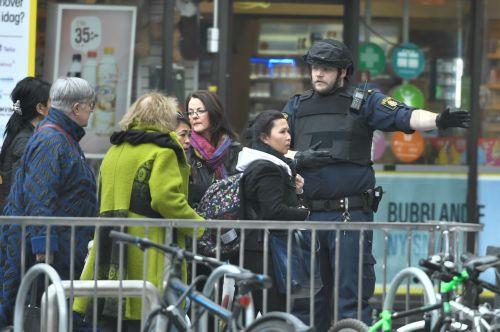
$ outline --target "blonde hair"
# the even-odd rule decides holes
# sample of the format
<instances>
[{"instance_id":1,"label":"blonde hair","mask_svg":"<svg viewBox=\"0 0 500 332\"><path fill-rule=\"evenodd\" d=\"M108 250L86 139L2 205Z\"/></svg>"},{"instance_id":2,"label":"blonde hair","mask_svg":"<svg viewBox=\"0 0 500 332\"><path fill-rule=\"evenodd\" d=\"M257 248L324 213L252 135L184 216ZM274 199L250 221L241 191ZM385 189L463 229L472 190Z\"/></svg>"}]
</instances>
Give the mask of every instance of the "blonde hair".
<instances>
[{"instance_id":1,"label":"blonde hair","mask_svg":"<svg viewBox=\"0 0 500 332\"><path fill-rule=\"evenodd\" d=\"M159 92L152 92L140 96L130 107L119 123L121 129L125 131L130 129L135 125L164 132L169 132L175 130L177 123L177 118L176 114L178 107L176 99L171 97L168 97Z\"/></svg>"}]
</instances>

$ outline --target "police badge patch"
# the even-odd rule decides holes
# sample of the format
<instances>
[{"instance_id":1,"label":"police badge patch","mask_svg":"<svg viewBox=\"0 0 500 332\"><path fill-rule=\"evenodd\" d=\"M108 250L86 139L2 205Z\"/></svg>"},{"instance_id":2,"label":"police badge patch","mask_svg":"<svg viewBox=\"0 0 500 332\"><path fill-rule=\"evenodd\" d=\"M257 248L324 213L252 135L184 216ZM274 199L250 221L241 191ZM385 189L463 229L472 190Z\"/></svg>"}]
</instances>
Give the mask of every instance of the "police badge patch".
<instances>
[{"instance_id":1,"label":"police badge patch","mask_svg":"<svg viewBox=\"0 0 500 332\"><path fill-rule=\"evenodd\" d=\"M284 112L282 112L282 114L287 121L288 121L288 114Z\"/></svg>"},{"instance_id":2,"label":"police badge patch","mask_svg":"<svg viewBox=\"0 0 500 332\"><path fill-rule=\"evenodd\" d=\"M393 98L388 96L387 96L383 98L380 103L381 105L386 107L394 111L398 106L399 102Z\"/></svg>"}]
</instances>

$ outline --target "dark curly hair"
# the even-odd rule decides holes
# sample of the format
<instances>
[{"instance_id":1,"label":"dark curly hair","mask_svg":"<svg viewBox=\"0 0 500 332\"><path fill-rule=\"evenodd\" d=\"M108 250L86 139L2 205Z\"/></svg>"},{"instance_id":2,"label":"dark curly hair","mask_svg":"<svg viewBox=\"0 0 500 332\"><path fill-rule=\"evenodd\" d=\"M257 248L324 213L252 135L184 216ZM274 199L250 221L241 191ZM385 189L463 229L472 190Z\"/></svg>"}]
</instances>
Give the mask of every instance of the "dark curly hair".
<instances>
[{"instance_id":1,"label":"dark curly hair","mask_svg":"<svg viewBox=\"0 0 500 332\"><path fill-rule=\"evenodd\" d=\"M6 126L6 129L4 135L5 139L0 154L0 164L2 164L6 155L8 149L16 135L30 122L40 114L37 111L37 105L40 104L47 106L48 100L49 100L50 84L36 77L26 77L17 83L11 94L12 103L19 101L22 114L15 112L12 114Z\"/></svg>"}]
</instances>

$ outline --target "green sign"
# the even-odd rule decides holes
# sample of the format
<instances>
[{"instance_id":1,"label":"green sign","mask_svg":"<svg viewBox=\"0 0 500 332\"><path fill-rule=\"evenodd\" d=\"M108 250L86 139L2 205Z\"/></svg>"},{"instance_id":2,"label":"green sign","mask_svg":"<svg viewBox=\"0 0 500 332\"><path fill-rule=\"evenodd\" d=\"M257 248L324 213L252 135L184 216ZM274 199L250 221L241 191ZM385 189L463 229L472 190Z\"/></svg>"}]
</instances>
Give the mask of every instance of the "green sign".
<instances>
[{"instance_id":1,"label":"green sign","mask_svg":"<svg viewBox=\"0 0 500 332\"><path fill-rule=\"evenodd\" d=\"M395 47L392 53L392 57L391 61L394 72L399 76L405 79L409 79L417 77L421 74L424 68L425 61L423 52L422 52L417 45L410 43L405 43Z\"/></svg>"},{"instance_id":2,"label":"green sign","mask_svg":"<svg viewBox=\"0 0 500 332\"><path fill-rule=\"evenodd\" d=\"M372 43L362 43L359 47L359 66L361 71L369 71L371 76L374 77L384 71L386 63L386 59L384 51L381 47L376 44Z\"/></svg>"},{"instance_id":3,"label":"green sign","mask_svg":"<svg viewBox=\"0 0 500 332\"><path fill-rule=\"evenodd\" d=\"M421 90L417 87L411 84L405 84L396 87L391 91L390 95L394 98L408 105L422 110L425 106L425 99L423 94Z\"/></svg>"}]
</instances>

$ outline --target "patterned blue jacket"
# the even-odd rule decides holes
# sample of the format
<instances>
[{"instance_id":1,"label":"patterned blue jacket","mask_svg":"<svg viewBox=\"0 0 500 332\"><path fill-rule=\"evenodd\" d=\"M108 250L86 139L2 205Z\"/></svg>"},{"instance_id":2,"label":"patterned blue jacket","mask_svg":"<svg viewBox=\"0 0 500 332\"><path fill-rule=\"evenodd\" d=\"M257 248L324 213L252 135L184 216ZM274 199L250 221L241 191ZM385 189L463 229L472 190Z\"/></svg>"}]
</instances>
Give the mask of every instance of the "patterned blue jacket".
<instances>
[{"instance_id":1,"label":"patterned blue jacket","mask_svg":"<svg viewBox=\"0 0 500 332\"><path fill-rule=\"evenodd\" d=\"M22 216L95 217L97 213L96 181L93 172L87 164L78 142L85 135L85 130L59 110L52 108L46 118L39 125L35 133L28 143L9 195L4 211L5 215ZM0 327L11 324L13 307L21 276L21 226L3 224L0 230ZM93 235L93 227L75 227L75 241L71 244L71 227L52 227L50 231L50 250L54 256L52 264L63 279L70 279L70 255L71 245L74 245L74 276L78 278L83 267L88 242ZM35 253L45 253L46 227L38 226L26 226L26 270L35 263Z\"/></svg>"}]
</instances>

